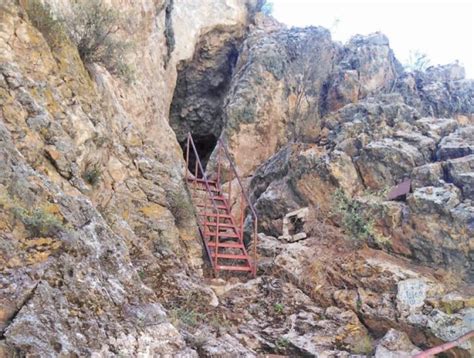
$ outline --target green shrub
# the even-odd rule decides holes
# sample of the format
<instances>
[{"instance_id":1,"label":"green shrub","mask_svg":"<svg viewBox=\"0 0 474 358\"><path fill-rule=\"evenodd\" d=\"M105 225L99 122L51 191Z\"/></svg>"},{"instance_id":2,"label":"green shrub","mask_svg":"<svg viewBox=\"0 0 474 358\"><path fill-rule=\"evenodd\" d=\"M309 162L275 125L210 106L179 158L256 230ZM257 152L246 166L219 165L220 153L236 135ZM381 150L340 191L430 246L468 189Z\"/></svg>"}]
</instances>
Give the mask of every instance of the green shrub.
<instances>
[{"instance_id":1,"label":"green shrub","mask_svg":"<svg viewBox=\"0 0 474 358\"><path fill-rule=\"evenodd\" d=\"M425 53L421 52L418 50L410 50L408 58L404 65L405 69L408 71L412 72L417 71L424 71L431 65L431 61L429 57Z\"/></svg>"},{"instance_id":2,"label":"green shrub","mask_svg":"<svg viewBox=\"0 0 474 358\"><path fill-rule=\"evenodd\" d=\"M177 308L170 311L171 320L175 323L182 324L183 324L187 326L194 327L198 325L198 321L202 320L201 314L197 313L195 310L191 309L179 308Z\"/></svg>"},{"instance_id":3,"label":"green shrub","mask_svg":"<svg viewBox=\"0 0 474 358\"><path fill-rule=\"evenodd\" d=\"M64 20L69 37L77 47L80 57L85 64L96 63L102 64L109 72L122 78L128 83L132 83L134 76L134 72L126 60L126 56L132 47L129 41L120 40L116 35L121 28L119 24L125 20L121 17L118 11L107 6L101 0L83 0L75 3L72 8L72 15L65 18Z\"/></svg>"},{"instance_id":4,"label":"green shrub","mask_svg":"<svg viewBox=\"0 0 474 358\"><path fill-rule=\"evenodd\" d=\"M221 320L218 313L208 305L208 297L200 292L195 291L186 293L183 295L178 295L174 297L172 302L170 302L166 305L169 310L170 319L175 325L180 326L184 325L189 328L194 328L204 323L214 325L220 325Z\"/></svg>"},{"instance_id":5,"label":"green shrub","mask_svg":"<svg viewBox=\"0 0 474 358\"><path fill-rule=\"evenodd\" d=\"M83 177L86 182L94 186L98 184L102 175L102 173L99 167L97 166L91 166L87 168L83 174Z\"/></svg>"},{"instance_id":6,"label":"green shrub","mask_svg":"<svg viewBox=\"0 0 474 358\"><path fill-rule=\"evenodd\" d=\"M23 223L33 237L40 236L53 236L57 234L65 229L63 224L61 220L56 216L40 208L37 208L30 210L25 209L21 207L14 207L13 210L14 215Z\"/></svg>"},{"instance_id":7,"label":"green shrub","mask_svg":"<svg viewBox=\"0 0 474 358\"><path fill-rule=\"evenodd\" d=\"M38 0L27 0L25 3L25 9L33 26L41 32L51 49L57 48L66 38L62 21L54 16L49 5L45 4Z\"/></svg>"},{"instance_id":8,"label":"green shrub","mask_svg":"<svg viewBox=\"0 0 474 358\"><path fill-rule=\"evenodd\" d=\"M290 343L288 339L284 337L280 337L275 343L277 351L279 352L283 352L288 348L289 344Z\"/></svg>"},{"instance_id":9,"label":"green shrub","mask_svg":"<svg viewBox=\"0 0 474 358\"><path fill-rule=\"evenodd\" d=\"M361 204L355 200L346 196L343 190L339 189L335 192L333 199L334 199L334 205L336 213L340 215L342 226L347 234L350 234L352 238L362 241L368 239L372 231L372 222L368 221L362 214Z\"/></svg>"},{"instance_id":10,"label":"green shrub","mask_svg":"<svg viewBox=\"0 0 474 358\"><path fill-rule=\"evenodd\" d=\"M284 305L280 303L276 303L275 305L274 303L274 312L277 314L282 314L284 310Z\"/></svg>"}]
</instances>

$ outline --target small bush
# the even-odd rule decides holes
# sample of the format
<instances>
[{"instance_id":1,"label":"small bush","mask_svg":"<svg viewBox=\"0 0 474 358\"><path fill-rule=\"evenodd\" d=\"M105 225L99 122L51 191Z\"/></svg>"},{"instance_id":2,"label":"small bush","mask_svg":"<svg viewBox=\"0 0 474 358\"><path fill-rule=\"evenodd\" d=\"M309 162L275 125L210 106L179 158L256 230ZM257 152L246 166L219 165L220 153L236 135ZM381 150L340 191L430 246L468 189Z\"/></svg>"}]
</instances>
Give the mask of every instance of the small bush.
<instances>
[{"instance_id":1,"label":"small bush","mask_svg":"<svg viewBox=\"0 0 474 358\"><path fill-rule=\"evenodd\" d=\"M341 222L344 229L353 238L360 241L367 240L371 234L372 228L372 223L365 219L361 212L362 211L360 203L346 196L343 190L337 189L334 195L334 204L336 213L341 215Z\"/></svg>"},{"instance_id":2,"label":"small bush","mask_svg":"<svg viewBox=\"0 0 474 358\"><path fill-rule=\"evenodd\" d=\"M228 323L224 315L214 308L209 306L209 297L199 292L194 291L186 293L182 296L179 295L174 297L172 302L168 302L166 305L169 311L168 312L172 323L178 326L183 326L189 329L195 329L202 324L209 325L217 329L225 327L229 324Z\"/></svg>"},{"instance_id":3,"label":"small bush","mask_svg":"<svg viewBox=\"0 0 474 358\"><path fill-rule=\"evenodd\" d=\"M85 64L96 63L102 64L109 72L122 78L128 83L133 82L134 72L126 60L126 56L131 48L131 43L127 41L122 41L115 36L120 29L120 24L123 20L118 11L107 6L100 0L84 0L74 4L72 10L72 15L64 19L69 36L72 41L77 47L80 57Z\"/></svg>"},{"instance_id":4,"label":"small bush","mask_svg":"<svg viewBox=\"0 0 474 358\"><path fill-rule=\"evenodd\" d=\"M25 9L33 26L41 32L51 49L57 48L66 38L62 21L54 16L49 5L41 3L39 0L27 0L25 3Z\"/></svg>"},{"instance_id":5,"label":"small bush","mask_svg":"<svg viewBox=\"0 0 474 358\"><path fill-rule=\"evenodd\" d=\"M409 52L409 56L407 60L404 65L405 69L412 72L415 71L424 71L431 65L431 61L427 55L427 54L421 52L417 50Z\"/></svg>"},{"instance_id":6,"label":"small bush","mask_svg":"<svg viewBox=\"0 0 474 358\"><path fill-rule=\"evenodd\" d=\"M88 167L85 171L83 175L84 180L91 185L94 186L98 184L102 175L100 168L96 166L91 166L93 167Z\"/></svg>"},{"instance_id":7,"label":"small bush","mask_svg":"<svg viewBox=\"0 0 474 358\"><path fill-rule=\"evenodd\" d=\"M276 303L275 305L274 303L274 312L277 314L282 314L284 311L284 305L280 303Z\"/></svg>"},{"instance_id":8,"label":"small bush","mask_svg":"<svg viewBox=\"0 0 474 358\"><path fill-rule=\"evenodd\" d=\"M280 352L284 352L288 347L290 342L289 341L289 340L283 337L280 337L275 343L277 351Z\"/></svg>"},{"instance_id":9,"label":"small bush","mask_svg":"<svg viewBox=\"0 0 474 358\"><path fill-rule=\"evenodd\" d=\"M29 210L19 207L14 207L13 211L15 215L25 226L33 237L42 236L53 236L64 230L63 222L56 216L40 208Z\"/></svg>"},{"instance_id":10,"label":"small bush","mask_svg":"<svg viewBox=\"0 0 474 358\"><path fill-rule=\"evenodd\" d=\"M178 308L174 309L170 312L171 320L179 324L183 324L186 326L193 327L197 326L199 322L203 321L204 318L202 314L199 313L192 309L181 308Z\"/></svg>"}]
</instances>

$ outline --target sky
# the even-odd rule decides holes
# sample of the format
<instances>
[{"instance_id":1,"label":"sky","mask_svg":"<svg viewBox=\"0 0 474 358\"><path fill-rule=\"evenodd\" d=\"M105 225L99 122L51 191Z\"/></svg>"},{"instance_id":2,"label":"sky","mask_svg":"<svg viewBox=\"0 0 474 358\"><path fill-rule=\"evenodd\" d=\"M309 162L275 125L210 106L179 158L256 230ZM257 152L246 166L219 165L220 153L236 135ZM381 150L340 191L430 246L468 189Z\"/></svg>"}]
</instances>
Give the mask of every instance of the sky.
<instances>
[{"instance_id":1,"label":"sky","mask_svg":"<svg viewBox=\"0 0 474 358\"><path fill-rule=\"evenodd\" d=\"M356 34L368 34L373 32L380 31L387 35L397 58L403 63L407 61L410 51L418 51L426 54L430 59L432 65L451 63L457 60L465 67L467 78L474 78L474 0L368 0L364 1L358 0L269 0L273 5L273 16L279 21L291 26L322 26L330 29L334 40L345 42L352 36Z\"/></svg>"}]
</instances>

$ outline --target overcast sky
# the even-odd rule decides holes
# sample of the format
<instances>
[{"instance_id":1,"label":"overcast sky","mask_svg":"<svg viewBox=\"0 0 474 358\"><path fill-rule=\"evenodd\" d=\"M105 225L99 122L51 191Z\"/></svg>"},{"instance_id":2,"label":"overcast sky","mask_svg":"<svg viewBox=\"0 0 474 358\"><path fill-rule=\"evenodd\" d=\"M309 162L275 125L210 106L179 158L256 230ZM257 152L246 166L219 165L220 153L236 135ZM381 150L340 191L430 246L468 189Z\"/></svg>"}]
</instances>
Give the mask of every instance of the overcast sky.
<instances>
[{"instance_id":1,"label":"overcast sky","mask_svg":"<svg viewBox=\"0 0 474 358\"><path fill-rule=\"evenodd\" d=\"M298 26L321 25L331 30L333 39L344 42L356 34L366 34L377 31L381 31L387 35L397 58L403 63L408 57L411 50L417 50L427 54L433 64L444 64L459 60L466 68L467 77L474 78L474 0L397 0L368 0L364 1L352 0L270 0L273 4L273 16L280 21L289 25Z\"/></svg>"}]
</instances>

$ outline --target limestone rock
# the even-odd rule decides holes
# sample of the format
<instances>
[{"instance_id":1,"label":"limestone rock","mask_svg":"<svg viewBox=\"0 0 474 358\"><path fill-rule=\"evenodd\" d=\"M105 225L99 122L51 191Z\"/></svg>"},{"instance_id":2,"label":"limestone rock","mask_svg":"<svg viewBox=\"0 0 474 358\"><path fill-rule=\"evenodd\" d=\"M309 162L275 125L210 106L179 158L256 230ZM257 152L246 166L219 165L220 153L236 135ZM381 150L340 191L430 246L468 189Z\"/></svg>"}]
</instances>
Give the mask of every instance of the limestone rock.
<instances>
[{"instance_id":1,"label":"limestone rock","mask_svg":"<svg viewBox=\"0 0 474 358\"><path fill-rule=\"evenodd\" d=\"M428 186L442 186L444 177L443 168L442 163L436 162L438 163L430 163L414 168L411 175L411 185L413 189L417 189L421 187Z\"/></svg>"},{"instance_id":2,"label":"limestone rock","mask_svg":"<svg viewBox=\"0 0 474 358\"><path fill-rule=\"evenodd\" d=\"M429 68L426 72L420 72L403 74L397 84L398 89L405 99L407 103L415 107L425 115L429 116L444 117L448 117L454 112L464 113L468 115L472 115L474 106L473 100L474 88L474 81L465 79L463 70L458 64L449 64L441 66Z\"/></svg>"},{"instance_id":3,"label":"limestone rock","mask_svg":"<svg viewBox=\"0 0 474 358\"><path fill-rule=\"evenodd\" d=\"M401 71L401 66L395 58L393 52L390 48L388 38L379 32L366 36L357 35L350 39L344 49L344 54L339 64L340 71L335 84L329 91L329 96L328 100L330 110L336 110L344 105L348 103L353 103L373 93L378 90L388 89L392 86L398 71Z\"/></svg>"},{"instance_id":4,"label":"limestone rock","mask_svg":"<svg viewBox=\"0 0 474 358\"><path fill-rule=\"evenodd\" d=\"M360 169L365 182L370 188L377 189L382 189L385 182L392 186L409 174L414 167L423 163L423 159L416 148L403 142L387 138L378 142L373 142L363 149L362 154L358 163Z\"/></svg>"},{"instance_id":5,"label":"limestone rock","mask_svg":"<svg viewBox=\"0 0 474 358\"><path fill-rule=\"evenodd\" d=\"M457 186L461 189L464 197L470 199L474 199L474 155L470 155L456 159L448 160L445 165L448 174L448 178Z\"/></svg>"},{"instance_id":6,"label":"limestone rock","mask_svg":"<svg viewBox=\"0 0 474 358\"><path fill-rule=\"evenodd\" d=\"M460 202L460 192L455 186L447 184L443 187L424 187L416 190L409 199L410 206L419 211L427 213L437 212L443 214L449 213L449 210L457 206Z\"/></svg>"},{"instance_id":7,"label":"limestone rock","mask_svg":"<svg viewBox=\"0 0 474 358\"><path fill-rule=\"evenodd\" d=\"M200 349L201 354L208 356L228 356L251 357L255 357L257 356L255 352L253 352L242 345L237 339L232 336L226 334L214 340L207 340L205 344Z\"/></svg>"},{"instance_id":8,"label":"limestone rock","mask_svg":"<svg viewBox=\"0 0 474 358\"><path fill-rule=\"evenodd\" d=\"M384 337L380 341L376 348L375 355L376 358L409 358L422 351L414 345L413 345L406 333L401 332L393 329L390 329Z\"/></svg>"},{"instance_id":9,"label":"limestone rock","mask_svg":"<svg viewBox=\"0 0 474 358\"><path fill-rule=\"evenodd\" d=\"M68 40L51 47L47 34L34 26L22 1L5 0L0 9L0 355L63 356L166 356L231 355L254 356L268 354L337 356L372 355L377 338L376 356L412 354L417 346L428 347L453 339L472 328L473 304L469 285L474 277L472 246L474 215L472 179L474 81L466 79L460 65L433 67L424 72L406 73L398 63L384 34L356 36L344 45L331 40L330 32L324 28L289 29L258 13L261 1L108 1L128 14L116 37L130 39L135 48L126 56L135 70L135 82L129 85L97 63L84 66L76 49ZM209 174L215 174L216 141L219 137L228 147L259 214L259 278L203 279L203 259L196 219L184 183L183 139L188 130L193 132ZM302 232L284 232L284 214L308 206ZM385 201L385 190L407 177L414 181L405 201ZM47 1L55 15L69 14L70 1ZM348 234L351 221L364 231L366 242ZM466 344L453 350L452 356L467 357L473 346ZM344 194L348 204L341 210L335 201L335 192ZM224 180L235 181L224 166ZM275 239L281 234L290 240Z\"/></svg>"},{"instance_id":10,"label":"limestone rock","mask_svg":"<svg viewBox=\"0 0 474 358\"><path fill-rule=\"evenodd\" d=\"M439 144L437 154L437 158L441 160L452 159L461 157L469 155L474 153L474 126L466 126L468 127L461 128L455 131L455 132L444 138L443 138Z\"/></svg>"},{"instance_id":11,"label":"limestone rock","mask_svg":"<svg viewBox=\"0 0 474 358\"><path fill-rule=\"evenodd\" d=\"M144 355L196 356L196 352L187 347L182 335L169 321L162 305L170 296L188 288L201 272L202 254L196 222L182 179L184 165L180 148L168 123L168 115L176 82L178 63L192 58L203 34L215 30L230 34L237 28L246 28L257 2L226 1L190 3L186 2L152 1L122 3L112 0L109 5L127 14L126 24L121 24L116 36L129 39L135 48L126 56L135 71L135 83L129 85L96 63L84 66L76 48L66 39L55 46L50 46L47 33L35 27L26 10L30 3L7 0L0 5L0 245L0 325L3 348L16 354L38 356L77 356ZM39 2L50 6L54 16L70 15L71 3L63 0ZM182 275L178 267L189 270L190 276Z\"/></svg>"}]
</instances>

